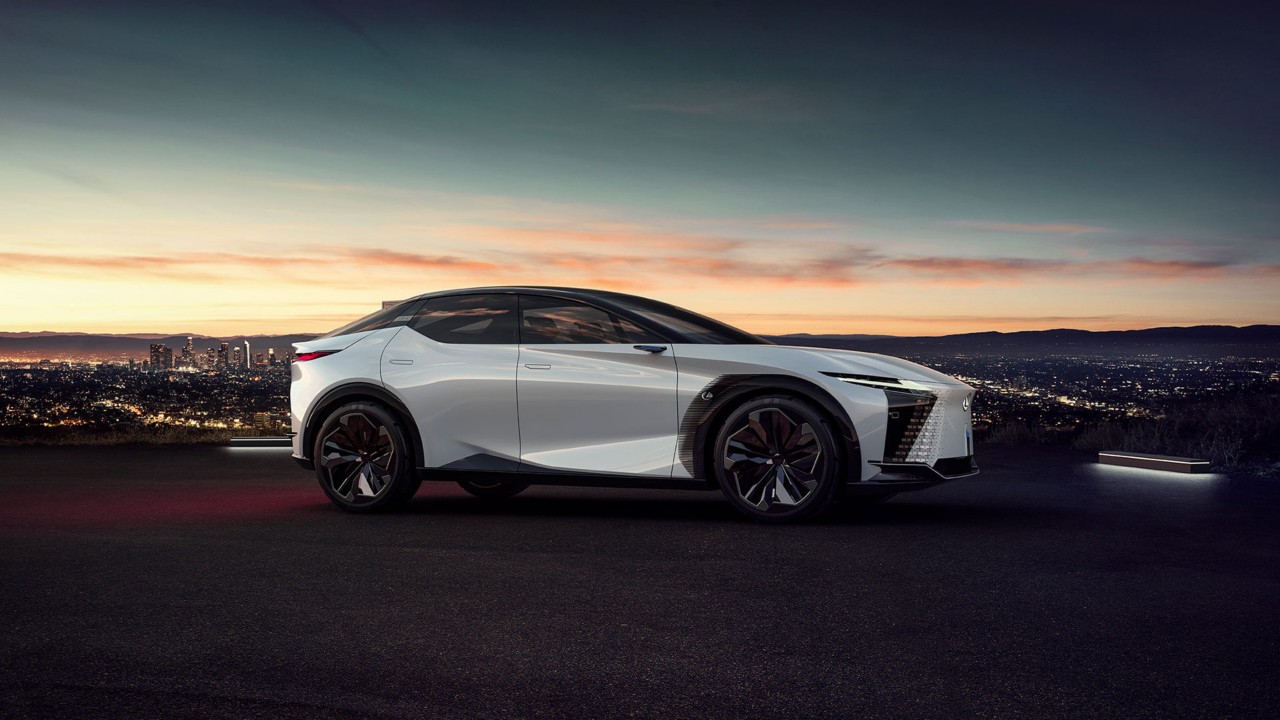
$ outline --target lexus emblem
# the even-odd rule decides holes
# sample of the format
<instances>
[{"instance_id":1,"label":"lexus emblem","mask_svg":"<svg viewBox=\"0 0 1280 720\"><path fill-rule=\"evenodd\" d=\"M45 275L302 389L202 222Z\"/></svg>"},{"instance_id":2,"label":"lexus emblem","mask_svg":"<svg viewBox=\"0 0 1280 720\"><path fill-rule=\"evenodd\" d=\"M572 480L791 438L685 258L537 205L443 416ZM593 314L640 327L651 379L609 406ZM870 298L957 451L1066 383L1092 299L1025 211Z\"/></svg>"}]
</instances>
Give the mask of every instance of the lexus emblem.
<instances>
[{"instance_id":1,"label":"lexus emblem","mask_svg":"<svg viewBox=\"0 0 1280 720\"><path fill-rule=\"evenodd\" d=\"M966 397L962 399L961 405L963 411L968 412L970 408L970 397Z\"/></svg>"}]
</instances>

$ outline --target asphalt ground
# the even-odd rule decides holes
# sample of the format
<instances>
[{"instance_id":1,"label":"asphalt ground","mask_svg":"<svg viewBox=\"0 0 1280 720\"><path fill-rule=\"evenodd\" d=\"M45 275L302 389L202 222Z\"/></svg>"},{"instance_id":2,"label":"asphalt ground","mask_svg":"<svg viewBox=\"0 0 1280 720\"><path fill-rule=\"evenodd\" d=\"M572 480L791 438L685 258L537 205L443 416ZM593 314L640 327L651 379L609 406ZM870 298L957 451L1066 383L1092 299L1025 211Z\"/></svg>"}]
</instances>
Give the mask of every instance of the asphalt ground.
<instances>
[{"instance_id":1,"label":"asphalt ground","mask_svg":"<svg viewBox=\"0 0 1280 720\"><path fill-rule=\"evenodd\" d=\"M504 503L475 499L450 484L426 484L406 513L365 517L338 512L283 450L208 448L0 449L0 717L572 718L951 718L1276 718L1280 707L1280 481L1235 476L1185 476L1095 466L1087 453L980 447L982 474L866 509L841 508L815 523L765 527L741 520L715 493L537 488Z\"/></svg>"}]
</instances>

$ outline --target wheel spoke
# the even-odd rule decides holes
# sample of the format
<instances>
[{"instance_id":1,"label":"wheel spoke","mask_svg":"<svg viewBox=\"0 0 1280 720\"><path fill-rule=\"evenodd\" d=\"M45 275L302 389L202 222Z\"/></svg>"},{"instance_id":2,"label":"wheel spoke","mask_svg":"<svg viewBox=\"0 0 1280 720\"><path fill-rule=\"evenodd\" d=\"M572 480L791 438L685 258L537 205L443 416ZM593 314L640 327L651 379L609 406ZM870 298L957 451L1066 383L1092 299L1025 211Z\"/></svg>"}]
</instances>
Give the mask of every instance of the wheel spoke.
<instances>
[{"instance_id":1,"label":"wheel spoke","mask_svg":"<svg viewBox=\"0 0 1280 720\"><path fill-rule=\"evenodd\" d=\"M793 506L799 503L808 492L798 492L796 487L788 481L788 477L784 467L777 466L774 473L773 481L771 485L773 500L779 504L789 506Z\"/></svg>"},{"instance_id":2,"label":"wheel spoke","mask_svg":"<svg viewBox=\"0 0 1280 720\"><path fill-rule=\"evenodd\" d=\"M355 482L362 469L361 464L353 464L350 469L343 474L340 481L333 483L334 492L344 498L350 499L353 495Z\"/></svg>"},{"instance_id":3,"label":"wheel spoke","mask_svg":"<svg viewBox=\"0 0 1280 720\"><path fill-rule=\"evenodd\" d=\"M336 426L325 439L320 463L334 494L351 502L367 502L377 497L390 485L395 472L396 457L394 439L388 427L374 421L362 412L351 412L340 417Z\"/></svg>"},{"instance_id":4,"label":"wheel spoke","mask_svg":"<svg viewBox=\"0 0 1280 720\"><path fill-rule=\"evenodd\" d=\"M328 468L332 468L336 466L353 462L359 462L359 456L350 451L337 448L332 448L330 444L326 444L325 453L322 457L322 466Z\"/></svg>"},{"instance_id":5,"label":"wheel spoke","mask_svg":"<svg viewBox=\"0 0 1280 720\"><path fill-rule=\"evenodd\" d=\"M389 470L389 466L393 458L393 450L387 449L369 456L368 462L385 471Z\"/></svg>"},{"instance_id":6,"label":"wheel spoke","mask_svg":"<svg viewBox=\"0 0 1280 720\"><path fill-rule=\"evenodd\" d=\"M750 505L766 512L787 510L804 502L820 486L822 444L810 423L797 422L783 409L766 407L749 413L743 426L727 438L722 456L723 467L732 475L739 497Z\"/></svg>"},{"instance_id":7,"label":"wheel spoke","mask_svg":"<svg viewBox=\"0 0 1280 720\"><path fill-rule=\"evenodd\" d=\"M772 454L769 449L748 429L741 432L737 433L730 438L730 443L744 452L761 456L762 457L767 457Z\"/></svg>"},{"instance_id":8,"label":"wheel spoke","mask_svg":"<svg viewBox=\"0 0 1280 720\"><path fill-rule=\"evenodd\" d=\"M817 478L811 473L801 469L793 465L788 465L783 468L789 480L802 486L806 492L815 488L818 484Z\"/></svg>"}]
</instances>

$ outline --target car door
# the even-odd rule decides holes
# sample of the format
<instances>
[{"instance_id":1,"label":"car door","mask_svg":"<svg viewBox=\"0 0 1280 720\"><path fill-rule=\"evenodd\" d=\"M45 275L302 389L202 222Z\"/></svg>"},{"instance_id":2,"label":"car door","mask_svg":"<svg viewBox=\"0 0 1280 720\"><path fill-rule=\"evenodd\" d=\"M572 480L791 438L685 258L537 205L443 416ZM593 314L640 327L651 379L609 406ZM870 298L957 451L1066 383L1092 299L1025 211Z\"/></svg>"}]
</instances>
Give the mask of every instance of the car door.
<instances>
[{"instance_id":1,"label":"car door","mask_svg":"<svg viewBox=\"0 0 1280 720\"><path fill-rule=\"evenodd\" d=\"M429 298L404 330L394 337L383 352L381 366L383 383L410 409L420 433L426 467L514 472L519 467L520 447L516 389L517 345L517 300L515 294L470 294Z\"/></svg>"},{"instance_id":2,"label":"car door","mask_svg":"<svg viewBox=\"0 0 1280 720\"><path fill-rule=\"evenodd\" d=\"M676 361L671 346L627 320L597 307L570 300L532 295L520 295L520 344L517 376L522 472L568 471L670 477L674 461L678 426Z\"/></svg>"}]
</instances>

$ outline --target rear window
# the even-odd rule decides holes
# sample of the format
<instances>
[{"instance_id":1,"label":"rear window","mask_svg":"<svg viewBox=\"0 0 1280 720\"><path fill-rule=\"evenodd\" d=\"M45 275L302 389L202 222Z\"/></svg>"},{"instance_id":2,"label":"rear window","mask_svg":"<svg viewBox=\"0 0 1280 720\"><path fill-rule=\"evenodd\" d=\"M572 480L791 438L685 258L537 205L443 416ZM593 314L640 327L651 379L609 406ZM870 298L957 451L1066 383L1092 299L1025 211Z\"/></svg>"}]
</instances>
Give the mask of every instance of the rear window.
<instances>
[{"instance_id":1,"label":"rear window","mask_svg":"<svg viewBox=\"0 0 1280 720\"><path fill-rule=\"evenodd\" d=\"M408 301L383 309L340 327L318 338L320 339L375 330L389 326L404 312L408 310L414 301Z\"/></svg>"}]
</instances>

